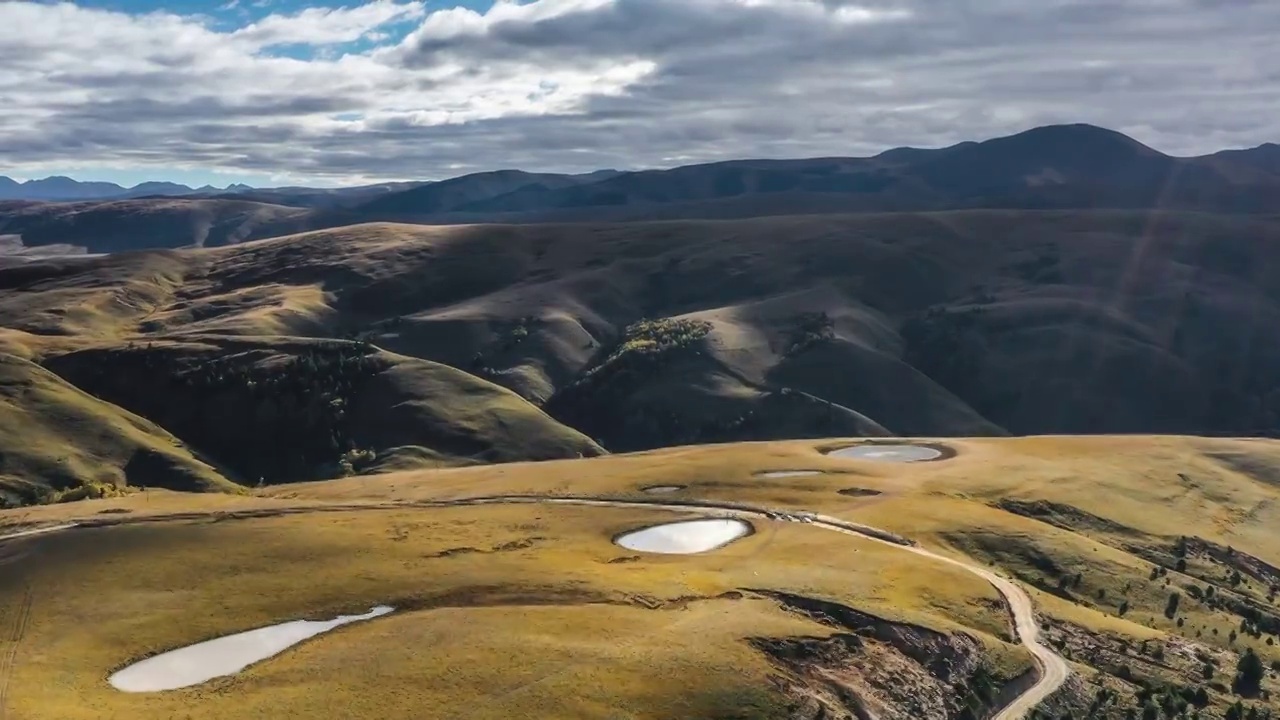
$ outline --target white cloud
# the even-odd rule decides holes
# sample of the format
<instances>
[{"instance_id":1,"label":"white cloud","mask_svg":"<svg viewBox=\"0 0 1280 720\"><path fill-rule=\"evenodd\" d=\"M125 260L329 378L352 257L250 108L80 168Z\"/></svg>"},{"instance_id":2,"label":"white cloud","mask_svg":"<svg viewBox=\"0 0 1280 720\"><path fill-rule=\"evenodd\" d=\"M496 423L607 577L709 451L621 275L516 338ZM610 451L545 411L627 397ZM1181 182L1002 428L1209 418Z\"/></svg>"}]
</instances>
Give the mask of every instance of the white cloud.
<instances>
[{"instance_id":1,"label":"white cloud","mask_svg":"<svg viewBox=\"0 0 1280 720\"><path fill-rule=\"evenodd\" d=\"M230 42L242 41L258 48L287 44L321 45L353 42L387 24L420 18L425 15L424 2L397 3L392 0L376 0L365 5L338 8L312 7L291 15L270 15L230 34Z\"/></svg>"},{"instance_id":2,"label":"white cloud","mask_svg":"<svg viewBox=\"0 0 1280 720\"><path fill-rule=\"evenodd\" d=\"M705 161L732 157L861 154L900 144L940 145L1015 131L1037 124L1082 121L1115 127L1167 151L1190 153L1280 139L1280 80L1273 39L1280 34L1280 3L1269 0L727 0L501 0L485 13L392 0L266 16L249 26L225 32L201 17L162 13L131 15L75 5L0 1L0 169L24 176L73 162L122 167L203 167L326 179L433 177L495 167L576 170ZM284 45L315 48L311 59L276 56Z\"/></svg>"}]
</instances>

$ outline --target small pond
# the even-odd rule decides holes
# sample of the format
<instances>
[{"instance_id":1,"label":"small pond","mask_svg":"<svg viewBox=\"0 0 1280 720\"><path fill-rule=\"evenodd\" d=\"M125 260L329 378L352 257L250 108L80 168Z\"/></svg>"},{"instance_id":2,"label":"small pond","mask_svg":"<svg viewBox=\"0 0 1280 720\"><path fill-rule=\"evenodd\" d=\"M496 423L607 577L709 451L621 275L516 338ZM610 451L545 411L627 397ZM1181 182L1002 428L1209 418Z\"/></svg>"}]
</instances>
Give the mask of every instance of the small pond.
<instances>
[{"instance_id":1,"label":"small pond","mask_svg":"<svg viewBox=\"0 0 1280 720\"><path fill-rule=\"evenodd\" d=\"M772 471L761 473L760 477L771 479L779 479L815 476L823 473L817 470L782 470L780 471Z\"/></svg>"},{"instance_id":2,"label":"small pond","mask_svg":"<svg viewBox=\"0 0 1280 720\"><path fill-rule=\"evenodd\" d=\"M361 615L340 616L328 621L298 620L251 630L198 643L154 656L133 664L111 675L108 680L115 689L127 692L153 692L180 689L200 684L215 678L233 675L253 664L274 656L299 643L342 626L378 617L393 612L393 607L379 606Z\"/></svg>"},{"instance_id":3,"label":"small pond","mask_svg":"<svg viewBox=\"0 0 1280 720\"><path fill-rule=\"evenodd\" d=\"M942 451L934 447L904 444L893 445L887 444L862 444L835 450L828 453L830 457L888 462L906 463L936 460L943 456Z\"/></svg>"},{"instance_id":4,"label":"small pond","mask_svg":"<svg viewBox=\"0 0 1280 720\"><path fill-rule=\"evenodd\" d=\"M616 544L628 549L644 552L666 554L694 554L709 551L726 545L751 533L754 529L749 523L736 519L702 519L663 524L623 534L615 539Z\"/></svg>"}]
</instances>

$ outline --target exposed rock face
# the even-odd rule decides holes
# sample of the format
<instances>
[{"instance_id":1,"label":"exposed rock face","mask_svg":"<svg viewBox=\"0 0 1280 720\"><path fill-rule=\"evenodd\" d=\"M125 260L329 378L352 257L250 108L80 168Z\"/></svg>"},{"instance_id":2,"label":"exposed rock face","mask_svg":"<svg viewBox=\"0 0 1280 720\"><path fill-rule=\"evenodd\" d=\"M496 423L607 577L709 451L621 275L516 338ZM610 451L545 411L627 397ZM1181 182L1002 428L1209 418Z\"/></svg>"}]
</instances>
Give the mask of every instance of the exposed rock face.
<instances>
[{"instance_id":1,"label":"exposed rock face","mask_svg":"<svg viewBox=\"0 0 1280 720\"><path fill-rule=\"evenodd\" d=\"M783 671L776 681L795 699L792 716L798 719L851 720L965 720L986 717L999 703L1001 687L982 664L982 645L974 638L961 634L947 634L912 625L892 622L836 603L808 597L762 590L759 594L775 599L786 609L846 631L828 637L756 638L750 641Z\"/></svg>"}]
</instances>

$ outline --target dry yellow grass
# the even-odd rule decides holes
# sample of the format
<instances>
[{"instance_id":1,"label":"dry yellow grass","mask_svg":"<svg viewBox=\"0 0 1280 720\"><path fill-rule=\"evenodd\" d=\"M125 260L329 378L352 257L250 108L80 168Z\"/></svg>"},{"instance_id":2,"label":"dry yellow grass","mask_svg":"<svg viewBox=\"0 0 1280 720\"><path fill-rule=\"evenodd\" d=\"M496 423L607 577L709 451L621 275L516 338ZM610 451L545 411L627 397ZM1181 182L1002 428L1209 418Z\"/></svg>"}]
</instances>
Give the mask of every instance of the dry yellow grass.
<instances>
[{"instance_id":1,"label":"dry yellow grass","mask_svg":"<svg viewBox=\"0 0 1280 720\"><path fill-rule=\"evenodd\" d=\"M1130 529L1150 540L1171 543L1181 535L1196 536L1252 554L1280 566L1280 537L1272 531L1280 522L1280 485L1250 477L1215 460L1211 453L1247 452L1267 460L1280 455L1280 442L1136 436L945 440L959 455L944 462L895 465L833 459L819 452L851 441L756 443L666 450L580 462L458 469L427 474L406 473L308 486L286 486L270 491L276 497L355 500L362 498L444 499L488 494L527 493L635 495L648 484L687 484L683 496L822 512L889 529L946 552L961 553L950 537L983 532L1056 557L1063 566L1085 574L1088 591L1107 590L1110 620L1096 609L1054 602L1047 611L1101 630L1146 625L1167 633L1177 628L1161 614L1169 593L1194 580L1183 576L1168 586L1146 580L1152 564L1118 548L1124 542L1103 532L1071 532L991 507L998 500L1047 501L1069 506ZM1194 602L1183 605L1186 635L1200 629L1207 643L1217 627L1223 645L1237 618L1224 612L1202 613ZM760 470L819 469L822 475L773 480L757 477ZM1127 584L1132 615L1116 624L1115 608ZM838 491L852 486L882 494L858 499L840 495ZM1269 645L1249 639L1266 656L1280 658Z\"/></svg>"},{"instance_id":2,"label":"dry yellow grass","mask_svg":"<svg viewBox=\"0 0 1280 720\"><path fill-rule=\"evenodd\" d=\"M205 257L193 253L155 252L142 255L111 256L82 265L69 265L64 268L42 270L40 275L22 284L23 291L0 293L0 326L33 334L72 337L81 342L105 338L120 339L134 332L137 323L174 301L175 291L185 283L188 275L200 273Z\"/></svg>"},{"instance_id":3,"label":"dry yellow grass","mask_svg":"<svg viewBox=\"0 0 1280 720\"><path fill-rule=\"evenodd\" d=\"M438 717L499 717L525 707L538 717L668 717L685 713L702 717L780 701L765 691L768 663L744 641L751 637L829 634L832 630L784 612L767 600L715 598L742 588L780 589L850 604L872 612L950 630L971 622L974 632L1007 633L992 589L961 571L935 567L886 547L801 525L765 522L756 534L719 551L699 556L646 556L630 562L609 562L632 554L610 543L615 533L684 515L646 510L518 506L390 510L236 520L162 523L79 530L24 540L23 556L7 565L0 592L10 613L30 596L30 615L20 644L0 647L16 654L8 691L11 710L24 718L313 716L320 708L341 708L344 718L413 717L428 702ZM388 602L405 609L394 617L342 630L232 678L187 691L153 695L118 694L104 682L106 674L133 659L203 639L290 618L325 616Z\"/></svg>"},{"instance_id":4,"label":"dry yellow grass","mask_svg":"<svg viewBox=\"0 0 1280 720\"><path fill-rule=\"evenodd\" d=\"M1163 437L1063 438L944 441L957 456L941 462L896 465L830 458L821 453L850 441L762 443L675 449L593 459L408 472L270 488L248 497L147 492L125 498L0 512L0 527L111 520L127 524L28 539L0 582L0 607L12 608L30 587L36 601L9 688L11 708L32 717L307 717L337 706L350 718L417 717L425 705L437 716L486 718L524 711L536 717L712 717L711 706L751 708L768 718L782 700L766 687L767 662L745 639L758 636L827 635L832 629L796 617L761 599L722 596L748 587L781 590L841 603L882 617L975 636L986 645L991 663L1012 674L1027 667L1026 655L1013 645L995 590L967 573L886 547L800 524L758 521L756 534L715 552L694 556L636 556L609 542L619 532L686 515L668 510L532 505L412 507L410 503L512 494L703 500L816 511L893 530L940 551L991 563L1027 584L1046 580L1045 590L1030 590L1044 620L1081 626L1099 635L1161 641L1178 633L1209 648L1255 648L1267 661L1280 657L1259 639L1227 640L1236 617L1183 598L1181 628L1161 614L1169 591L1199 579L1171 572L1171 585L1148 579L1152 564L1133 552L1193 534L1280 565L1280 542L1268 530L1277 486L1214 456L1243 452L1264 465L1278 452L1276 443ZM404 611L304 645L237 677L186 691L150 696L116 694L103 681L108 671L149 653L280 620L361 610L385 601ZM1007 499L1054 502L1097 517L1097 527L1060 528L994 506ZM1050 593L1054 578L1036 563L1047 556L1061 574L1083 576L1071 599ZM759 472L822 469L816 476L768 480ZM661 483L688 486L676 495L646 496L641 488ZM191 511L207 519L128 524ZM1196 561L1187 570L1194 575L1220 571ZM849 487L881 493L854 497L838 492Z\"/></svg>"},{"instance_id":5,"label":"dry yellow grass","mask_svg":"<svg viewBox=\"0 0 1280 720\"><path fill-rule=\"evenodd\" d=\"M198 301L173 304L140 320L137 330L142 333L209 334L255 336L305 336L325 333L335 312L329 305L330 297L319 284L286 285L273 283L236 289L224 293L211 292Z\"/></svg>"}]
</instances>

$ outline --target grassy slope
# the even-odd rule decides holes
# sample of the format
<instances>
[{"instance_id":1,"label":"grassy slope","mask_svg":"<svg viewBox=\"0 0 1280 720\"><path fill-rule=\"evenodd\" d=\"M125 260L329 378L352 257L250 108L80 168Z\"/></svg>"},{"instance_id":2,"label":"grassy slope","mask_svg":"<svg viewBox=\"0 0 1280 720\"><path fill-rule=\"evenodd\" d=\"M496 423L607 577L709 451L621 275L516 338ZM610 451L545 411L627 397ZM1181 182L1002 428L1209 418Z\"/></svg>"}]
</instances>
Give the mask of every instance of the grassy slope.
<instances>
[{"instance_id":1,"label":"grassy slope","mask_svg":"<svg viewBox=\"0 0 1280 720\"><path fill-rule=\"evenodd\" d=\"M1264 330L1280 321L1277 224L1270 218L1151 213L976 211L619 224L428 227L377 223L308 233L200 253L207 268L187 274L174 299L137 321L136 331L159 337L182 333L328 336L358 334L394 353L442 362L508 386L536 403L551 402L618 345L626 328L642 318L682 318L712 324L704 352L717 363L691 370L689 403L669 406L679 416L724 401L723 423L740 416L743 387L794 388L844 407L897 434L978 435L1037 432L1169 431L1258 432L1276 425L1268 368L1280 355L1280 347ZM828 324L815 334L807 319L825 314ZM803 413L780 425L803 428Z\"/></svg>"},{"instance_id":2,"label":"grassy slope","mask_svg":"<svg viewBox=\"0 0 1280 720\"><path fill-rule=\"evenodd\" d=\"M291 342L285 337L361 337L391 353L445 364L513 390L611 446L628 450L676 443L841 434L993 435L1032 432L1171 431L1262 432L1276 429L1280 412L1268 368L1280 359L1280 347L1266 330L1280 320L1274 220L1188 214L978 211L606 225L429 227L387 224L359 225L209 250L130 254L0 270L0 345L5 351L52 365L75 349L213 336L253 337L263 344ZM634 383L581 397L582 380L626 341L625 331L643 316L710 326L695 355ZM394 458L386 467L434 462L457 451L428 444Z\"/></svg>"},{"instance_id":3,"label":"grassy slope","mask_svg":"<svg viewBox=\"0 0 1280 720\"><path fill-rule=\"evenodd\" d=\"M1280 544L1274 532L1280 483L1263 471L1280 466L1280 446L1268 441L1209 440L1172 437L1045 438L950 441L961 453L955 460L906 467L834 460L815 454L812 443L774 443L667 450L608 459L609 473L593 463L501 472L479 467L433 477L429 485L408 475L388 477L375 486L329 485L307 495L349 499L386 492L401 498L540 491L563 493L634 492L647 484L680 483L690 487L679 495L818 510L888 528L936 548L989 562L1034 588L1034 598L1056 641L1073 625L1087 629L1087 647L1073 654L1091 685L1079 695L1087 699L1098 686L1135 690L1110 675L1094 675L1089 666L1132 667L1135 678L1187 687L1205 684L1194 660L1176 667L1138 655L1137 644L1146 639L1173 657L1179 646L1219 655L1215 681L1229 686L1237 653L1252 647L1267 663L1280 660L1274 628L1255 638L1239 632L1242 615L1231 607L1194 599L1189 588L1216 586L1218 597L1251 602L1275 616L1266 588L1276 580L1245 573L1245 583L1234 588L1227 580L1230 567L1201 554L1192 554L1186 573L1176 571L1171 550L1179 537L1198 538L1280 566ZM1053 503L1085 517L1066 528L1000 509L999 502ZM761 469L825 469L826 475L773 481L750 477ZM1099 651L1105 640L1135 644L1127 655L1107 655ZM1175 591L1184 596L1175 619L1164 616L1168 596ZM852 487L882 494L854 500L836 491ZM1058 582L1078 575L1082 581L1061 594ZM1229 693L1212 691L1217 704L1232 700ZM1164 577L1150 578L1156 566L1168 568ZM1251 473L1239 472L1242 462L1250 462Z\"/></svg>"},{"instance_id":4,"label":"grassy slope","mask_svg":"<svg viewBox=\"0 0 1280 720\"><path fill-rule=\"evenodd\" d=\"M661 408L686 424L706 424L699 412L718 406L711 424L729 425L744 415L743 397L790 387L844 407L894 434L975 435L1039 432L1262 432L1280 423L1270 368L1280 357L1280 345L1265 330L1280 321L1280 232L1273 218L1168 213L967 211L619 224L433 227L380 223L339 228L190 253L138 254L0 270L0 315L6 328L5 346L37 357L68 338L197 334L328 337L358 335L397 354L441 362L507 386L537 404L550 403L623 342L625 329L645 317L709 322L703 363L688 369L686 403L678 393ZM811 421L800 406L769 409L778 426L713 438L730 440L803 435ZM630 439L620 447L649 447L699 438L669 433ZM614 410L643 415L644 407L629 401Z\"/></svg>"},{"instance_id":5,"label":"grassy slope","mask_svg":"<svg viewBox=\"0 0 1280 720\"><path fill-rule=\"evenodd\" d=\"M169 252L146 252L85 259L69 259L29 264L0 270L0 324L8 335L22 333L27 342L38 346L49 339L117 338L134 330L138 321L175 301L175 292L191 275L199 273L203 259L201 255Z\"/></svg>"},{"instance_id":6,"label":"grassy slope","mask_svg":"<svg viewBox=\"0 0 1280 720\"><path fill-rule=\"evenodd\" d=\"M535 460L599 454L599 448L581 434L559 424L508 390L436 363L397 356L347 342L320 342L303 339L232 339L206 337L198 341L170 342L82 350L46 360L52 369L82 387L151 418L234 468L243 476L271 483L330 477L345 471L338 466L347 451L373 452L373 457L351 455L346 471L487 461Z\"/></svg>"},{"instance_id":7,"label":"grassy slope","mask_svg":"<svg viewBox=\"0 0 1280 720\"><path fill-rule=\"evenodd\" d=\"M25 360L0 354L0 501L29 502L39 499L74 498L83 493L113 492L126 486L148 485L183 490L226 490L236 487L212 467L193 456L192 451L154 423L84 393L53 374Z\"/></svg>"},{"instance_id":8,"label":"grassy slope","mask_svg":"<svg viewBox=\"0 0 1280 720\"><path fill-rule=\"evenodd\" d=\"M781 635L822 635L830 630L785 625L785 617L742 600L679 615L585 606L566 600L563 590L671 597L713 594L746 586L784 589L939 629L969 628L1006 668L1026 662L995 638L1008 636L1003 615L982 582L898 552L795 524L763 523L751 538L709 555L608 563L623 554L607 543L613 533L663 519L661 511L536 507L487 507L269 518L212 524L176 524L84 531L28 544L46 560L22 565L32 587L69 587L32 622L28 647L53 648L29 657L28 678L41 676L43 663L67 663L66 687L27 685L14 701L37 703L95 682L121 658L277 618L352 609L388 599L421 598L460 584L479 589L531 582L552 610L453 611L447 624L432 612L342 632L212 690L159 697L149 709L218 718L250 708L265 712L343 701L371 716L400 717L422 690L421 677L440 678L437 663L454 663L450 679L428 682L433 697L477 718L529 703L559 717L656 716L692 707L713 687L741 687L720 673L738 666L750 685L762 666L740 641L764 628ZM1192 651L1218 657L1217 681L1229 684L1236 653L1251 646L1267 661L1280 660L1280 649L1261 638L1230 636L1241 620L1231 608L1193 600L1185 588L1215 586L1220 596L1269 604L1258 576L1231 588L1222 563L1193 552L1186 572L1152 579L1150 573L1180 535L1199 539L1280 565L1275 512L1280 486L1261 470L1280 465L1276 443L1165 437L1044 438L948 441L960 454L948 461L902 466L833 459L819 453L841 441L772 443L681 448L597 459L417 472L272 488L258 498L152 497L153 507L138 497L6 512L0 522L56 522L117 507L136 517L182 509L276 507L442 499L502 493L602 494L640 497L645 485L671 483L689 486L677 496L814 510L890 528L935 548L984 560L1029 585L1052 642L1070 643L1079 677L1057 702L1085 706L1098 686L1116 689L1131 708L1136 687L1115 677L1121 664L1149 682L1203 685ZM505 696L477 691L521 671L507 664L512 641L555 670L544 683ZM397 657L376 699L357 698L364 666L373 657ZM487 641L455 627L474 622L478 633L494 621L485 612L501 613L515 637ZM424 557L452 547L487 549L530 536L544 538L525 550ZM91 632L71 637L51 619L84 612L93 596ZM634 628L646 642L620 645L590 632L594 626ZM1058 514L1039 519L1001 509L1008 502L1052 504ZM822 475L771 481L757 476L762 470L823 469ZM443 656L407 652L405 636L449 648ZM134 698L92 694L123 714L143 708ZM1184 594L1179 625L1162 614L1169 592ZM1104 657L1103 646L1129 641L1128 655ZM1138 652L1141 641L1164 650L1163 661ZM1231 694L1211 688L1217 718ZM1057 580L1079 573L1083 582L1060 593ZM147 621L179 614L199 618L186 624ZM697 634L663 617L701 623ZM214 603L233 612L189 612ZM334 556L356 558L356 575ZM154 608L141 616L128 609L139 602ZM203 582L188 586L185 573L199 573ZM686 644L706 636L700 655ZM582 661L564 659L568 642ZM880 494L840 494L851 487ZM163 559L146 549L164 546Z\"/></svg>"},{"instance_id":9,"label":"grassy slope","mask_svg":"<svg viewBox=\"0 0 1280 720\"><path fill-rule=\"evenodd\" d=\"M311 226L316 213L304 209L235 199L150 198L93 202L55 203L24 203L8 209L0 219L0 228L6 234L20 235L26 247L66 244L87 248L88 252L111 252L150 248L217 246L239 242L250 237L264 237L292 232Z\"/></svg>"},{"instance_id":10,"label":"grassy slope","mask_svg":"<svg viewBox=\"0 0 1280 720\"><path fill-rule=\"evenodd\" d=\"M716 356L715 348L708 340L713 325L706 321L680 319L642 322L628 326L620 343L580 378L549 399L545 409L556 418L599 439L605 446L621 451L704 442L725 442L746 437L824 437L834 435L888 435L884 428L856 412L809 395L750 381Z\"/></svg>"},{"instance_id":11,"label":"grassy slope","mask_svg":"<svg viewBox=\"0 0 1280 720\"><path fill-rule=\"evenodd\" d=\"M277 426L295 424L298 418L244 397L244 386L226 394L194 393L190 387L173 385L174 376L201 366L248 366L263 378L315 341L286 336L329 333L327 298L317 285L264 284L216 293L226 284L211 272L217 253L200 251L121 254L97 260L68 260L0 270L0 351L43 363L82 388L148 417L233 469L250 484L260 477L278 480L333 476L342 450L376 451L377 457L355 457L356 471L428 467L472 462L539 459L597 454L599 450L590 440L554 421L509 391L460 371L423 360L386 354L380 356L378 373L357 392L342 387L351 436L343 439L339 452L299 461L279 441ZM198 338L172 342L156 331L179 329L209 333ZM29 479L38 484L53 478L42 470ZM155 363L139 362L142 356L155 354ZM230 336L254 335L244 343ZM178 478L158 483L181 483Z\"/></svg>"}]
</instances>

